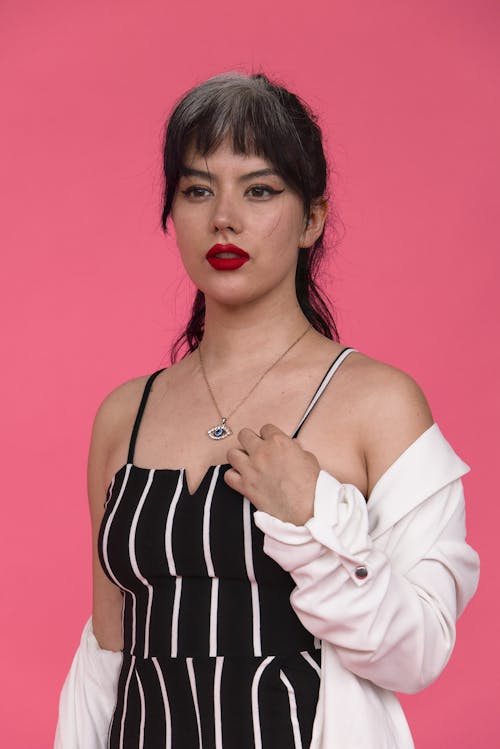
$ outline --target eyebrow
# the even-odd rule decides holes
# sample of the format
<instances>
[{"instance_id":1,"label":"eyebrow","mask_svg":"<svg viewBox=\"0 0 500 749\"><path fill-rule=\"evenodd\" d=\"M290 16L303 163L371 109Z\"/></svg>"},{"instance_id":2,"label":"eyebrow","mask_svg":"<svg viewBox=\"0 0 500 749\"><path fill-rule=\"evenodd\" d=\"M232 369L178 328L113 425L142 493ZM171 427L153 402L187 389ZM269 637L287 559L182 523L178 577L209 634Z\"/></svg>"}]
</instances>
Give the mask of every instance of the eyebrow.
<instances>
[{"instance_id":1,"label":"eyebrow","mask_svg":"<svg viewBox=\"0 0 500 749\"><path fill-rule=\"evenodd\" d=\"M195 169L182 165L180 169L180 175L188 177L191 176L209 180L213 178L216 182L217 180L216 175L212 175L211 173ZM258 170L239 176L238 181L241 182L258 177L271 176L279 176L278 172L270 168L266 168Z\"/></svg>"}]
</instances>

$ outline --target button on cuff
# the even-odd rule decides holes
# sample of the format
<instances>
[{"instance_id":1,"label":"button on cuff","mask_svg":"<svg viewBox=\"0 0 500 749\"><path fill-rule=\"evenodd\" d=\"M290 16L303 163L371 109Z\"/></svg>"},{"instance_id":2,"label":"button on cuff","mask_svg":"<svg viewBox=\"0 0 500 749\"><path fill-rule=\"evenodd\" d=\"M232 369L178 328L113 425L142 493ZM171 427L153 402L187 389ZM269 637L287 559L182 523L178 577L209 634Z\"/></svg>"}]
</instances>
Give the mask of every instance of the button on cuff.
<instances>
[{"instance_id":1,"label":"button on cuff","mask_svg":"<svg viewBox=\"0 0 500 749\"><path fill-rule=\"evenodd\" d=\"M364 565L360 565L355 568L354 572L355 576L359 579L365 579L368 575L368 570L366 566Z\"/></svg>"},{"instance_id":2,"label":"button on cuff","mask_svg":"<svg viewBox=\"0 0 500 749\"><path fill-rule=\"evenodd\" d=\"M369 579L371 579L371 575L369 573L369 569L368 565L359 563L357 564L352 564L346 565L347 568L352 581L358 586L362 586L366 584Z\"/></svg>"}]
</instances>

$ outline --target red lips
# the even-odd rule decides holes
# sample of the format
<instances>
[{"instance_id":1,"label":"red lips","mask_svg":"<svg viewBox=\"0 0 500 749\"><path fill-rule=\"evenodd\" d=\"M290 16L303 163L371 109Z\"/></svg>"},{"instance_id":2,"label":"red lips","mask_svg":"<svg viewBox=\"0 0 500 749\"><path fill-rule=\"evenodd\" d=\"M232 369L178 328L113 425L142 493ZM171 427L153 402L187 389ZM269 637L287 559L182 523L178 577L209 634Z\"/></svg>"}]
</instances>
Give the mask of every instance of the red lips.
<instances>
[{"instance_id":1,"label":"red lips","mask_svg":"<svg viewBox=\"0 0 500 749\"><path fill-rule=\"evenodd\" d=\"M208 261L213 268L220 271L235 270L241 266L250 259L249 254L245 251L232 244L216 244L207 252L206 256ZM234 253L238 257L224 258L216 256L220 253L226 253L229 252Z\"/></svg>"},{"instance_id":2,"label":"red lips","mask_svg":"<svg viewBox=\"0 0 500 749\"><path fill-rule=\"evenodd\" d=\"M208 251L206 255L207 259L213 257L219 253L225 252L229 252L234 253L241 257L248 259L250 255L245 251L238 247L232 244L216 244Z\"/></svg>"}]
</instances>

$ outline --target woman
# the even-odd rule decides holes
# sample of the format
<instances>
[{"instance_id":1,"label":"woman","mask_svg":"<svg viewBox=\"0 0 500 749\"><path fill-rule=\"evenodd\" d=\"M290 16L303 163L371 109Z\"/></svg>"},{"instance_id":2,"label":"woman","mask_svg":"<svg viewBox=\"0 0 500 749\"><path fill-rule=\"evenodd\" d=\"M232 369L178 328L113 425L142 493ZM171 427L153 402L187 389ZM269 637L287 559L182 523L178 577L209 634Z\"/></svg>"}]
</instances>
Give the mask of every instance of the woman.
<instances>
[{"instance_id":1,"label":"woman","mask_svg":"<svg viewBox=\"0 0 500 749\"><path fill-rule=\"evenodd\" d=\"M188 92L169 118L164 147L165 190L162 223L165 230L170 215L185 270L198 288L187 330L172 346L172 366L122 384L101 403L93 426L88 468L94 559L93 611L62 695L57 746L187 748L412 747L411 735L394 693L422 689L439 675L452 653L456 620L478 587L478 554L465 542L464 503L461 476L469 470L440 432L421 389L409 375L341 343L334 322L315 283L329 205L326 193L327 171L320 130L305 103L264 76L229 73L212 78ZM188 344L187 354L175 361L182 340Z\"/></svg>"}]
</instances>

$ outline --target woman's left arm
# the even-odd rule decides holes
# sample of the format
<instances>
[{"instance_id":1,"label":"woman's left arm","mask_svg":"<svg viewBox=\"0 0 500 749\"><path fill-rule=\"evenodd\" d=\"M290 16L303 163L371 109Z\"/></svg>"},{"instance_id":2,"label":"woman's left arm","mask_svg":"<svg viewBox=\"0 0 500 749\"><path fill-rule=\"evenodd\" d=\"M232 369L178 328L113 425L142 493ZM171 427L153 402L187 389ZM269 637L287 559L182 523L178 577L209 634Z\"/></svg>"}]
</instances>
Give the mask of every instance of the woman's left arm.
<instances>
[{"instance_id":1,"label":"woman's left arm","mask_svg":"<svg viewBox=\"0 0 500 749\"><path fill-rule=\"evenodd\" d=\"M434 423L399 456L377 483L368 503L355 485L340 482L326 471L321 470L315 488L313 517L299 527L258 509L254 514L255 524L264 531L264 551L291 574L296 584L290 599L295 611L306 628L316 636L331 643L345 668L381 687L400 692L414 693L428 686L444 669L454 648L456 621L475 592L479 578L479 556L466 541L465 502L461 476L470 469L456 454ZM384 420L390 430L391 418ZM406 414L411 419L411 407Z\"/></svg>"},{"instance_id":2,"label":"woman's left arm","mask_svg":"<svg viewBox=\"0 0 500 749\"><path fill-rule=\"evenodd\" d=\"M425 688L441 673L451 654L455 641L455 623L477 588L479 572L478 554L465 542L465 517L462 479L456 479L441 488L373 542L368 530L369 520L365 501L357 488L348 484L341 484L327 472L322 471L318 480L315 502L315 515L303 526L294 526L257 510L254 515L255 524L265 533L264 551L291 574L296 584L290 599L294 609L305 627L316 636L333 644L344 667L361 677L393 691L413 693ZM391 558L392 554L405 557L407 553L419 557L409 570L401 571ZM438 528L437 538L428 544Z\"/></svg>"}]
</instances>

